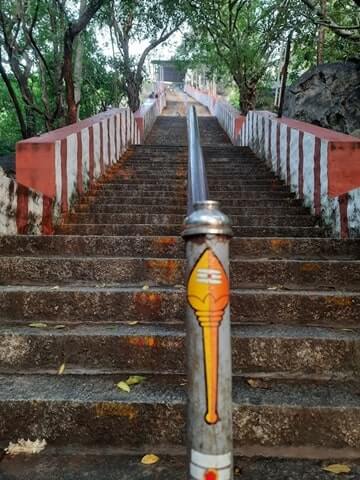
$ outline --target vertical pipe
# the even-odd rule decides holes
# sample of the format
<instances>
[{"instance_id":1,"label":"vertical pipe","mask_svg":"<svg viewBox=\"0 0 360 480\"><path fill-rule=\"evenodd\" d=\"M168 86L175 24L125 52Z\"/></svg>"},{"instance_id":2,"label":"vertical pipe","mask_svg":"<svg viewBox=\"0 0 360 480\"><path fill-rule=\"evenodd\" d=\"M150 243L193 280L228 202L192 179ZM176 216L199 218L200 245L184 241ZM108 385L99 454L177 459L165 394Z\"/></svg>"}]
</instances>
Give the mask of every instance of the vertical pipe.
<instances>
[{"instance_id":1,"label":"vertical pipe","mask_svg":"<svg viewBox=\"0 0 360 480\"><path fill-rule=\"evenodd\" d=\"M188 445L188 480L231 480L233 475L232 428L232 386L231 341L229 303L229 241L232 233L229 219L219 211L217 202L205 201L194 205L194 211L185 221L183 236L186 242L187 268L187 314L186 323L188 386L188 412L187 423Z\"/></svg>"}]
</instances>

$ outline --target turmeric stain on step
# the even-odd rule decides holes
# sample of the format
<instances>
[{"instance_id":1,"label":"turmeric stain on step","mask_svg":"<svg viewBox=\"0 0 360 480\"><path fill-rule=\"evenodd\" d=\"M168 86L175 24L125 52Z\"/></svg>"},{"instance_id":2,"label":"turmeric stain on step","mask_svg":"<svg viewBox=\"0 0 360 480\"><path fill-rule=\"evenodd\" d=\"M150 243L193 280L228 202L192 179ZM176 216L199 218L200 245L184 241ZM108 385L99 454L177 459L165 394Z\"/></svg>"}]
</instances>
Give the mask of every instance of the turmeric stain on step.
<instances>
[{"instance_id":1,"label":"turmeric stain on step","mask_svg":"<svg viewBox=\"0 0 360 480\"><path fill-rule=\"evenodd\" d=\"M125 404L113 402L109 403L109 402L100 403L95 406L95 414L97 418L106 417L125 417L129 420L133 420L138 416L138 412L136 407L132 405Z\"/></svg>"},{"instance_id":2,"label":"turmeric stain on step","mask_svg":"<svg viewBox=\"0 0 360 480\"><path fill-rule=\"evenodd\" d=\"M305 263L300 266L300 271L305 272L312 272L320 270L320 265L319 265L315 263Z\"/></svg>"},{"instance_id":3,"label":"turmeric stain on step","mask_svg":"<svg viewBox=\"0 0 360 480\"><path fill-rule=\"evenodd\" d=\"M154 314L159 313L161 307L162 299L160 294L152 292L138 292L134 294L134 303L136 311L143 314L149 314L147 313Z\"/></svg>"},{"instance_id":4,"label":"turmeric stain on step","mask_svg":"<svg viewBox=\"0 0 360 480\"><path fill-rule=\"evenodd\" d=\"M158 260L149 260L145 263L147 263L148 270L155 271L155 275L159 275L162 281L166 281L170 283L175 283L178 279L180 270L179 267L179 263L175 260L166 260L160 259Z\"/></svg>"},{"instance_id":5,"label":"turmeric stain on step","mask_svg":"<svg viewBox=\"0 0 360 480\"><path fill-rule=\"evenodd\" d=\"M325 301L326 303L340 306L352 306L353 302L353 301L352 297L330 296L329 297L325 297Z\"/></svg>"},{"instance_id":6,"label":"turmeric stain on step","mask_svg":"<svg viewBox=\"0 0 360 480\"><path fill-rule=\"evenodd\" d=\"M150 336L141 336L137 337L131 337L127 340L130 345L142 347L150 347L152 348L157 346L157 343L155 338Z\"/></svg>"}]
</instances>

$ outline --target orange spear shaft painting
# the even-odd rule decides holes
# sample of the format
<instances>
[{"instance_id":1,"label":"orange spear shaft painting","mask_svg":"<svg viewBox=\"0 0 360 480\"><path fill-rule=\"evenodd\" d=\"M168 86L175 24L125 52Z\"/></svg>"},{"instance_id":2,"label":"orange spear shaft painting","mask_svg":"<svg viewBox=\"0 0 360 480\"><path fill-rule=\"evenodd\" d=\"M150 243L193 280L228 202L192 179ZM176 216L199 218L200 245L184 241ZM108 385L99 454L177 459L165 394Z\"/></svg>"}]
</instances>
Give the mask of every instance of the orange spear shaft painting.
<instances>
[{"instance_id":1,"label":"orange spear shaft painting","mask_svg":"<svg viewBox=\"0 0 360 480\"><path fill-rule=\"evenodd\" d=\"M211 425L215 424L219 421L218 404L219 336L219 328L223 318L224 312L229 303L229 282L228 277L221 263L214 253L210 249L206 249L200 257L189 276L187 294L189 303L194 310L197 318L202 329L206 385L207 410L205 414L205 421Z\"/></svg>"}]
</instances>

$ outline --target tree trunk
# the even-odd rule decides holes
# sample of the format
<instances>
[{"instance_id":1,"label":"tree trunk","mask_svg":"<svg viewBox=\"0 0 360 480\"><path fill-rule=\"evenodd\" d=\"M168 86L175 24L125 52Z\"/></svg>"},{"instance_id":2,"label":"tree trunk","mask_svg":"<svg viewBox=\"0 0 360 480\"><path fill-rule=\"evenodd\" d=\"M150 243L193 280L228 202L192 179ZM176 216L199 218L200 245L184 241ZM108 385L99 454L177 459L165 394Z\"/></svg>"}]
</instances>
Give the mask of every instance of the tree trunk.
<instances>
[{"instance_id":1,"label":"tree trunk","mask_svg":"<svg viewBox=\"0 0 360 480\"><path fill-rule=\"evenodd\" d=\"M80 110L81 92L83 73L83 53L84 49L83 42L83 35L81 32L76 38L74 42L74 93L75 101L77 108L77 122L80 118ZM81 0L80 4L79 13L80 18L86 7L86 0Z\"/></svg>"},{"instance_id":2,"label":"tree trunk","mask_svg":"<svg viewBox=\"0 0 360 480\"><path fill-rule=\"evenodd\" d=\"M248 112L255 109L257 92L257 88L256 85L252 85L249 87L245 85L240 85L239 87L238 85L239 95L239 104L240 110L243 115L247 115Z\"/></svg>"},{"instance_id":3,"label":"tree trunk","mask_svg":"<svg viewBox=\"0 0 360 480\"><path fill-rule=\"evenodd\" d=\"M4 68L0 62L0 74L6 86L14 106L20 127L21 133L23 139L28 138L28 133L26 124L22 110L14 89L9 78L8 77Z\"/></svg>"},{"instance_id":4,"label":"tree trunk","mask_svg":"<svg viewBox=\"0 0 360 480\"><path fill-rule=\"evenodd\" d=\"M77 107L75 99L75 94L73 74L73 63L72 59L73 53L73 38L69 28L65 34L64 45L64 60L63 71L65 83L66 90L67 114L67 124L72 124L77 122Z\"/></svg>"},{"instance_id":5,"label":"tree trunk","mask_svg":"<svg viewBox=\"0 0 360 480\"><path fill-rule=\"evenodd\" d=\"M320 25L318 29L317 51L317 65L325 63L324 62L324 49L325 43L326 27L322 25ZM326 15L327 11L327 0L321 0L321 10L324 15Z\"/></svg>"},{"instance_id":6,"label":"tree trunk","mask_svg":"<svg viewBox=\"0 0 360 480\"><path fill-rule=\"evenodd\" d=\"M130 108L133 113L137 111L140 107L141 102L140 101L140 94L142 83L142 78L139 79L132 73L128 74L128 78L126 79L126 83L125 88L128 100L128 104Z\"/></svg>"}]
</instances>

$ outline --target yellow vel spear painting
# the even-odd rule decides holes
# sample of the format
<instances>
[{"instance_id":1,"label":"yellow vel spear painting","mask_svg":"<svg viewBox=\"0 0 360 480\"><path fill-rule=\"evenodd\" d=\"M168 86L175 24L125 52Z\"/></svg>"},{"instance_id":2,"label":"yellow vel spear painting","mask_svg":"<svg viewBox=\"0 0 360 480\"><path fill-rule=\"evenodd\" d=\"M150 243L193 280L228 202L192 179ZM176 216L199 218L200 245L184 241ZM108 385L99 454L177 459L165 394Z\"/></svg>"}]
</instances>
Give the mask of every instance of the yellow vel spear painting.
<instances>
[{"instance_id":1,"label":"yellow vel spear painting","mask_svg":"<svg viewBox=\"0 0 360 480\"><path fill-rule=\"evenodd\" d=\"M219 329L223 318L224 312L229 302L229 279L220 261L211 249L206 249L202 254L193 269L189 277L187 289L188 302L194 310L202 330L205 368L207 405L207 411L205 415L205 421L209 424L215 424L219 421L218 408L218 370L219 362L218 358L219 340Z\"/></svg>"}]
</instances>

